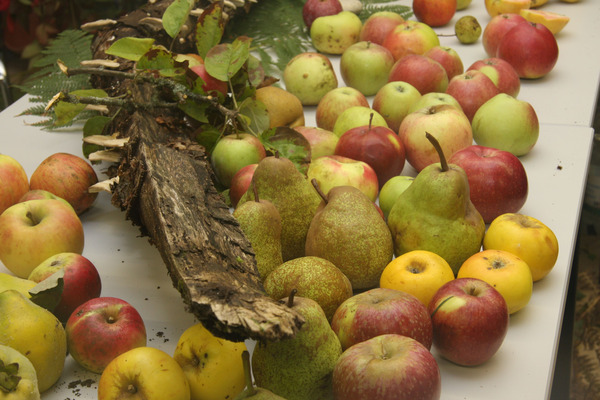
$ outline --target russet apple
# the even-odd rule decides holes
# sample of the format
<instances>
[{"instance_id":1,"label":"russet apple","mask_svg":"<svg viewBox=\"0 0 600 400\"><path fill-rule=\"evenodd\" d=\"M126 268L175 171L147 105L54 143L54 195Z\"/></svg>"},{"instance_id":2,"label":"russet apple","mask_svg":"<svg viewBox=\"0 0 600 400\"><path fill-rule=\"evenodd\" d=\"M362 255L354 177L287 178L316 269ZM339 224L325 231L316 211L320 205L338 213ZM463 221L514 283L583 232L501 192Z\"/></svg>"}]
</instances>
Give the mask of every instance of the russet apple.
<instances>
[{"instance_id":1,"label":"russet apple","mask_svg":"<svg viewBox=\"0 0 600 400\"><path fill-rule=\"evenodd\" d=\"M424 55L438 62L443 66L446 71L448 79L450 79L457 75L464 73L464 66L461 58L457 51L453 48L447 46L443 46L435 46L424 53Z\"/></svg>"},{"instance_id":2,"label":"russet apple","mask_svg":"<svg viewBox=\"0 0 600 400\"><path fill-rule=\"evenodd\" d=\"M457 0L413 0L412 4L413 12L418 21L420 21L432 27L440 27L448 24L454 15L457 9Z\"/></svg>"},{"instance_id":3,"label":"russet apple","mask_svg":"<svg viewBox=\"0 0 600 400\"><path fill-rule=\"evenodd\" d=\"M388 127L384 118L378 112L367 106L353 106L343 111L337 118L332 131L339 137L348 130L355 127L368 125Z\"/></svg>"},{"instance_id":4,"label":"russet apple","mask_svg":"<svg viewBox=\"0 0 600 400\"><path fill-rule=\"evenodd\" d=\"M422 22L411 20L407 20L397 25L392 31L390 31L382 43L382 45L390 50L396 60L397 60L408 54L423 54L431 48L440 45L439 38L433 28Z\"/></svg>"},{"instance_id":5,"label":"russet apple","mask_svg":"<svg viewBox=\"0 0 600 400\"><path fill-rule=\"evenodd\" d=\"M312 43L316 50L322 53L331 54L341 54L350 46L358 41L362 26L362 22L356 14L350 11L342 11L337 14L319 17L314 20L310 29L310 35Z\"/></svg>"},{"instance_id":6,"label":"russet apple","mask_svg":"<svg viewBox=\"0 0 600 400\"><path fill-rule=\"evenodd\" d=\"M49 257L55 254L66 252L82 253L84 246L84 230L80 219L74 211L72 207L59 200L47 199L43 200L31 200L15 204L4 211L0 216L0 259L6 268L21 278L27 278L33 269Z\"/></svg>"},{"instance_id":7,"label":"russet apple","mask_svg":"<svg viewBox=\"0 0 600 400\"><path fill-rule=\"evenodd\" d=\"M231 180L231 185L229 191L229 195L231 203L233 208L235 208L241 198L247 191L251 184L252 178L255 170L259 163L253 163L243 167L235 173Z\"/></svg>"},{"instance_id":8,"label":"russet apple","mask_svg":"<svg viewBox=\"0 0 600 400\"><path fill-rule=\"evenodd\" d=\"M446 90L446 92L456 99L460 103L462 110L471 122L473 118L480 106L500 92L498 88L494 83L487 75L480 71L474 70L470 70L451 79Z\"/></svg>"},{"instance_id":9,"label":"russet apple","mask_svg":"<svg viewBox=\"0 0 600 400\"><path fill-rule=\"evenodd\" d=\"M298 97L303 105L317 105L319 102L329 91L338 87L338 80L331 61L325 55L314 52L304 52L293 57L286 65L283 72L283 79L286 90Z\"/></svg>"},{"instance_id":10,"label":"russet apple","mask_svg":"<svg viewBox=\"0 0 600 400\"><path fill-rule=\"evenodd\" d=\"M392 67L389 73L388 81L401 81L408 82L418 90L421 95L432 92L444 92L448 85L448 77L445 69L440 63L429 57L417 54L409 54L396 61Z\"/></svg>"},{"instance_id":11,"label":"russet apple","mask_svg":"<svg viewBox=\"0 0 600 400\"><path fill-rule=\"evenodd\" d=\"M51 155L41 162L32 174L30 178L30 190L40 189L48 191L64 199L70 203L77 214L81 214L91 206L97 197L97 193L90 193L88 188L98 182L97 174L88 161L75 155L67 153L56 153Z\"/></svg>"},{"instance_id":12,"label":"russet apple","mask_svg":"<svg viewBox=\"0 0 600 400\"><path fill-rule=\"evenodd\" d=\"M66 323L73 311L82 304L89 300L100 296L102 287L100 275L92 262L81 254L68 252L54 254L38 265L29 275L28 279L37 283L41 282L59 270L64 270L63 283L63 289L60 301L52 312L61 322Z\"/></svg>"},{"instance_id":13,"label":"russet apple","mask_svg":"<svg viewBox=\"0 0 600 400\"><path fill-rule=\"evenodd\" d=\"M304 136L310 144L311 152L311 160L326 155L333 155L335 151L335 148L339 140L339 137L331 131L317 127L300 126L293 128L298 132Z\"/></svg>"},{"instance_id":14,"label":"russet apple","mask_svg":"<svg viewBox=\"0 0 600 400\"><path fill-rule=\"evenodd\" d=\"M335 155L330 156L323 156L311 161L307 173L308 180L316 179L320 189L326 195L332 187L340 186L352 186L358 189L374 202L377 198L379 187L378 181L376 173L372 167L363 161L350 159L351 158Z\"/></svg>"},{"instance_id":15,"label":"russet apple","mask_svg":"<svg viewBox=\"0 0 600 400\"><path fill-rule=\"evenodd\" d=\"M229 189L233 177L241 168L251 164L258 164L266 155L265 148L257 137L248 133L235 133L224 136L220 139L212 150L210 158L211 165L219 182L225 187Z\"/></svg>"},{"instance_id":16,"label":"russet apple","mask_svg":"<svg viewBox=\"0 0 600 400\"><path fill-rule=\"evenodd\" d=\"M334 400L354 400L367 399L390 400L439 400L441 396L441 377L437 361L427 348L414 339L399 334L384 334L356 344L343 352L335 366L332 379L333 384Z\"/></svg>"},{"instance_id":17,"label":"russet apple","mask_svg":"<svg viewBox=\"0 0 600 400\"><path fill-rule=\"evenodd\" d=\"M400 125L398 134L405 148L407 162L419 172L428 165L439 161L438 153L426 137L427 132L434 136L439 143L446 157L461 149L472 145L473 139L471 125L464 113L452 105L436 105L416 111L407 115Z\"/></svg>"},{"instance_id":18,"label":"russet apple","mask_svg":"<svg viewBox=\"0 0 600 400\"><path fill-rule=\"evenodd\" d=\"M414 179L414 176L404 175L398 175L389 179L381 188L379 193L378 202L379 207L382 212L384 219L386 219L391 209L398 198L410 185Z\"/></svg>"},{"instance_id":19,"label":"russet apple","mask_svg":"<svg viewBox=\"0 0 600 400\"><path fill-rule=\"evenodd\" d=\"M498 88L501 93L505 93L514 97L517 97L520 91L520 78L512 66L505 60L495 57L488 58L475 61L467 70L478 70L487 75Z\"/></svg>"},{"instance_id":20,"label":"russet apple","mask_svg":"<svg viewBox=\"0 0 600 400\"><path fill-rule=\"evenodd\" d=\"M0 192L0 214L6 209L18 202L21 197L27 192L29 191L29 179L26 172L20 163L12 157L4 154L0 154L0 182L2 182L2 189Z\"/></svg>"},{"instance_id":21,"label":"russet apple","mask_svg":"<svg viewBox=\"0 0 600 400\"><path fill-rule=\"evenodd\" d=\"M527 20L519 14L507 13L509 14L504 13L492 17L485 27L482 34L482 43L485 51L489 57L496 57L497 53L497 49L501 39L505 36L508 31L518 24L523 23L527 23Z\"/></svg>"},{"instance_id":22,"label":"russet apple","mask_svg":"<svg viewBox=\"0 0 600 400\"><path fill-rule=\"evenodd\" d=\"M504 341L509 325L509 316L507 304L503 297L494 287L482 280L473 278L461 278L451 281L442 286L434 295L428 307L433 326L433 344L436 350L445 358L457 364L465 366L474 366L482 364L490 359L498 350Z\"/></svg>"},{"instance_id":23,"label":"russet apple","mask_svg":"<svg viewBox=\"0 0 600 400\"><path fill-rule=\"evenodd\" d=\"M364 23L359 38L360 41L369 41L381 45L388 33L400 23L404 22L404 18L398 13L391 11L387 11L378 11L370 15Z\"/></svg>"},{"instance_id":24,"label":"russet apple","mask_svg":"<svg viewBox=\"0 0 600 400\"><path fill-rule=\"evenodd\" d=\"M303 20L306 26L310 29L313 21L317 18L322 16L331 15L335 15L343 10L342 5L339 0L307 0L304 4L302 11Z\"/></svg>"},{"instance_id":25,"label":"russet apple","mask_svg":"<svg viewBox=\"0 0 600 400\"><path fill-rule=\"evenodd\" d=\"M143 319L134 306L122 299L113 297L97 297L87 301L75 309L67 321L65 327L69 352L74 359L84 368L95 373L101 373L114 358L134 348L146 346L147 335Z\"/></svg>"},{"instance_id":26,"label":"russet apple","mask_svg":"<svg viewBox=\"0 0 600 400\"><path fill-rule=\"evenodd\" d=\"M343 53L340 59L340 72L345 84L358 90L366 96L375 95L378 90L387 82L390 71L395 61L393 56L388 49L378 44L367 41L360 41L348 47Z\"/></svg>"},{"instance_id":27,"label":"russet apple","mask_svg":"<svg viewBox=\"0 0 600 400\"><path fill-rule=\"evenodd\" d=\"M401 122L409 112L412 106L421 98L421 94L414 86L407 82L401 81L394 81L387 83L376 93L372 103L372 108L382 116L391 130L397 132Z\"/></svg>"},{"instance_id":28,"label":"russet apple","mask_svg":"<svg viewBox=\"0 0 600 400\"><path fill-rule=\"evenodd\" d=\"M326 93L317 104L315 112L315 116L317 127L330 131L333 131L334 125L339 115L348 108L355 106L369 107L370 105L366 96L356 89L346 86L335 88Z\"/></svg>"}]
</instances>

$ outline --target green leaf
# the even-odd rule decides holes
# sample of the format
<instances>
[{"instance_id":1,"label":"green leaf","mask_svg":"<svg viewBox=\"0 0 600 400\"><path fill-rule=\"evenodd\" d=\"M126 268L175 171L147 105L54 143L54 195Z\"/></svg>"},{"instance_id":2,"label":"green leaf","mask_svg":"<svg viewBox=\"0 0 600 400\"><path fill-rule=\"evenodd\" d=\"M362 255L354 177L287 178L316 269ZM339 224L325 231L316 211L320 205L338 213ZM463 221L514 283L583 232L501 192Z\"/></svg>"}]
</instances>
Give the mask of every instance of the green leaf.
<instances>
[{"instance_id":1,"label":"green leaf","mask_svg":"<svg viewBox=\"0 0 600 400\"><path fill-rule=\"evenodd\" d=\"M54 126L63 126L68 124L79 114L86 108L86 104L75 103L71 103L63 101L59 101L54 110L56 117L54 124ZM82 90L76 90L71 92L70 95L81 97L108 97L107 93L101 89L86 89Z\"/></svg>"},{"instance_id":2,"label":"green leaf","mask_svg":"<svg viewBox=\"0 0 600 400\"><path fill-rule=\"evenodd\" d=\"M241 102L239 106L239 114L238 118L243 118L242 122L248 129L251 133L257 136L261 133L269 129L270 125L270 119L265 104L258 100L251 98L247 98Z\"/></svg>"},{"instance_id":3,"label":"green leaf","mask_svg":"<svg viewBox=\"0 0 600 400\"><path fill-rule=\"evenodd\" d=\"M40 282L28 291L31 296L30 300L36 304L52 312L60 302L64 286L64 276L65 270L62 268Z\"/></svg>"},{"instance_id":4,"label":"green leaf","mask_svg":"<svg viewBox=\"0 0 600 400\"><path fill-rule=\"evenodd\" d=\"M194 0L174 0L167 8L164 13L162 19L163 28L171 38L175 38L179 33L182 27L185 23L194 4Z\"/></svg>"},{"instance_id":5,"label":"green leaf","mask_svg":"<svg viewBox=\"0 0 600 400\"><path fill-rule=\"evenodd\" d=\"M222 9L218 2L214 2L207 8L205 10L200 17L196 26L195 41L198 54L204 59L210 49L221 41L225 27L225 22L222 13Z\"/></svg>"},{"instance_id":6,"label":"green leaf","mask_svg":"<svg viewBox=\"0 0 600 400\"><path fill-rule=\"evenodd\" d=\"M193 118L199 121L204 123L208 123L208 119L206 113L206 111L209 106L208 102L203 103L197 102L191 99L188 99L184 102L179 104L178 107L188 115Z\"/></svg>"},{"instance_id":7,"label":"green leaf","mask_svg":"<svg viewBox=\"0 0 600 400\"><path fill-rule=\"evenodd\" d=\"M86 137L94 135L102 135L105 127L112 119L111 117L103 116L93 116L86 121L83 128L83 136ZM104 147L98 145L86 143L84 142L82 146L82 150L85 157L88 158L91 153L105 149Z\"/></svg>"},{"instance_id":8,"label":"green leaf","mask_svg":"<svg viewBox=\"0 0 600 400\"><path fill-rule=\"evenodd\" d=\"M197 131L199 131L196 137L196 141L206 149L209 154L212 150L221 136L221 132L216 128L210 125L206 125Z\"/></svg>"},{"instance_id":9,"label":"green leaf","mask_svg":"<svg viewBox=\"0 0 600 400\"><path fill-rule=\"evenodd\" d=\"M249 38L236 39L232 44L220 44L213 47L208 53L205 59L205 66L206 70L209 74L217 79L224 81L228 81L239 71L249 58L249 54L250 42Z\"/></svg>"},{"instance_id":10,"label":"green leaf","mask_svg":"<svg viewBox=\"0 0 600 400\"><path fill-rule=\"evenodd\" d=\"M137 63L137 69L142 70L152 70L158 71L160 75L167 77L182 77L185 73L185 66L186 62L180 62L176 60L176 55L169 51L159 47L153 47L140 58Z\"/></svg>"},{"instance_id":11,"label":"green leaf","mask_svg":"<svg viewBox=\"0 0 600 400\"><path fill-rule=\"evenodd\" d=\"M106 54L112 55L133 61L137 61L152 48L155 40L151 38L143 38L125 37L120 39L119 39L106 50Z\"/></svg>"}]
</instances>

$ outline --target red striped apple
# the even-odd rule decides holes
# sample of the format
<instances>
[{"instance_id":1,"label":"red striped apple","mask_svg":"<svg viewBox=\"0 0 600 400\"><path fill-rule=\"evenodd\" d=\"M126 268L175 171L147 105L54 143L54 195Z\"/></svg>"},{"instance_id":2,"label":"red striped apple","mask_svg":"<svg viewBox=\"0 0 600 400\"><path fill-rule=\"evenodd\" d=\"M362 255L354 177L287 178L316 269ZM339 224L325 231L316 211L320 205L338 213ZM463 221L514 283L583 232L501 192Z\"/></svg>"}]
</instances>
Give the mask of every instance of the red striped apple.
<instances>
[{"instance_id":1,"label":"red striped apple","mask_svg":"<svg viewBox=\"0 0 600 400\"><path fill-rule=\"evenodd\" d=\"M461 58L457 51L453 48L447 46L443 46L439 45L441 46L436 46L427 51L424 55L438 62L443 66L446 71L449 80L450 79L464 72L464 66Z\"/></svg>"},{"instance_id":2,"label":"red striped apple","mask_svg":"<svg viewBox=\"0 0 600 400\"><path fill-rule=\"evenodd\" d=\"M500 92L498 88L494 83L487 75L480 71L474 70L470 70L451 79L445 92L449 94L459 102L463 111L471 122L475 113L482 104L493 97Z\"/></svg>"},{"instance_id":3,"label":"red striped apple","mask_svg":"<svg viewBox=\"0 0 600 400\"><path fill-rule=\"evenodd\" d=\"M523 23L527 23L527 21L524 17L517 13L504 13L495 16L488 22L483 31L482 36L482 43L485 51L489 57L496 57L497 53L497 49L501 39L505 36L508 31L518 24Z\"/></svg>"},{"instance_id":4,"label":"red striped apple","mask_svg":"<svg viewBox=\"0 0 600 400\"><path fill-rule=\"evenodd\" d=\"M487 75L498 88L501 93L505 93L517 98L520 91L520 79L514 68L505 60L495 57L491 57L482 60L478 60L471 65L467 70L478 70Z\"/></svg>"},{"instance_id":5,"label":"red striped apple","mask_svg":"<svg viewBox=\"0 0 600 400\"><path fill-rule=\"evenodd\" d=\"M390 11L379 11L370 15L363 24L359 38L360 41L370 41L370 42L382 45L384 40L388 33L396 27L400 23L404 22L404 18L398 13Z\"/></svg>"},{"instance_id":6,"label":"red striped apple","mask_svg":"<svg viewBox=\"0 0 600 400\"><path fill-rule=\"evenodd\" d=\"M388 82L401 81L408 82L418 90L421 95L432 92L442 92L446 91L449 81L446 71L440 63L431 58L424 55L413 54L409 54L398 60L392 67L389 73Z\"/></svg>"},{"instance_id":7,"label":"red striped apple","mask_svg":"<svg viewBox=\"0 0 600 400\"><path fill-rule=\"evenodd\" d=\"M316 179L322 192L326 195L331 188L338 186L352 186L358 189L374 202L377 198L379 187L377 176L374 169L365 162L337 155L319 157L311 162L307 172L307 176L309 180Z\"/></svg>"},{"instance_id":8,"label":"red striped apple","mask_svg":"<svg viewBox=\"0 0 600 400\"><path fill-rule=\"evenodd\" d=\"M457 6L457 0L413 0L412 6L415 17L420 21L432 27L439 27L448 24L456 12Z\"/></svg>"},{"instance_id":9,"label":"red striped apple","mask_svg":"<svg viewBox=\"0 0 600 400\"><path fill-rule=\"evenodd\" d=\"M12 157L4 154L0 154L0 179L2 190L0 190L0 214L6 209L18 202L21 197L29 190L29 179L24 169L20 163Z\"/></svg>"},{"instance_id":10,"label":"red striped apple","mask_svg":"<svg viewBox=\"0 0 600 400\"><path fill-rule=\"evenodd\" d=\"M433 28L422 22L411 20L406 20L395 27L385 38L382 45L390 50L396 61L404 56L410 54L423 54L431 48L440 45L439 38Z\"/></svg>"}]
</instances>

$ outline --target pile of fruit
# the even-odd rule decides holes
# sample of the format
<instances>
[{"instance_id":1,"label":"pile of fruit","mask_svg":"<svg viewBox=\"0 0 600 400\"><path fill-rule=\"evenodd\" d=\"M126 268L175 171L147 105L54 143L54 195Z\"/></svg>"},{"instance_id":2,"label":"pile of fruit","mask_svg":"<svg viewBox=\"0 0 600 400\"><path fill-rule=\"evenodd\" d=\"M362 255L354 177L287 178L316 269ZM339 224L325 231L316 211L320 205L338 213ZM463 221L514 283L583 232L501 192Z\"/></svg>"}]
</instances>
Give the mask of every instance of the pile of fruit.
<instances>
[{"instance_id":1,"label":"pile of fruit","mask_svg":"<svg viewBox=\"0 0 600 400\"><path fill-rule=\"evenodd\" d=\"M465 69L457 51L441 45L433 27L447 25L457 10L467 9L470 1L413 0L414 21L391 12L377 12L364 22L337 0L307 0L303 16L316 51L296 55L281 74L285 89L269 85L256 90L255 98L265 106L271 127L291 127L309 143L310 160L306 169L269 150L255 134L240 132L222 137L211 151L210 161L220 185L226 189L236 218L252 245L266 294L300 312L306 321L295 338L257 344L250 357L245 345L217 338L198 323L183 333L172 356L147 345L144 321L131 305L119 298L101 297L101 275L84 255L83 227L79 217L97 198L87 189L99 181L89 162L71 154L57 153L42 162L30 178L9 155L0 155L0 261L13 274L0 274L0 392L18 395L33 400L59 380L67 355L86 369L100 375L97 397L101 400L142 392L146 399L205 399L248 398L261 395L289 399L440 399L442 376L430 348L435 347L441 356L458 365L477 366L491 359L502 344L512 315L528 305L535 283L550 273L558 257L558 243L552 229L534 217L518 213L528 199L527 173L519 158L529 153L538 141L539 125L533 105L518 99L521 79L537 79L550 73L558 59L557 35L569 18L531 8L544 3L527 0L485 0L491 19L483 30L472 16L456 25L456 33L462 43L481 41L488 56ZM229 84L210 75L201 58L181 55L204 83L203 91L227 97ZM304 107L315 107L316 126L305 126ZM341 88L329 56L340 56Z\"/></svg>"}]
</instances>

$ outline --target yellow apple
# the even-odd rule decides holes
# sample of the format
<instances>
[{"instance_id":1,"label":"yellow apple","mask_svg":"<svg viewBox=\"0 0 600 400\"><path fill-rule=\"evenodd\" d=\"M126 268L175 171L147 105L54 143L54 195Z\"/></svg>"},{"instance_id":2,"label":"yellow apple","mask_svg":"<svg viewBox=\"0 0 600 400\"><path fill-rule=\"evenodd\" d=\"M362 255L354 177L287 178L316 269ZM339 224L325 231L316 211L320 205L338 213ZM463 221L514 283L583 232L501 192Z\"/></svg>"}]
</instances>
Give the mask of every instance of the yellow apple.
<instances>
[{"instance_id":1,"label":"yellow apple","mask_svg":"<svg viewBox=\"0 0 600 400\"><path fill-rule=\"evenodd\" d=\"M213 336L200 322L185 330L179 339L173 357L183 370L190 387L191 400L212 400L233 399L243 390L246 384L242 359L242 352L247 349L244 342L234 342Z\"/></svg>"},{"instance_id":2,"label":"yellow apple","mask_svg":"<svg viewBox=\"0 0 600 400\"><path fill-rule=\"evenodd\" d=\"M559 247L558 241L553 231L547 226L533 217L521 214L508 213L499 216L492 221L484 237L483 244L483 249L495 249L511 252L526 262L530 268L534 282L544 278L553 268L558 257Z\"/></svg>"},{"instance_id":3,"label":"yellow apple","mask_svg":"<svg viewBox=\"0 0 600 400\"><path fill-rule=\"evenodd\" d=\"M501 14L511 13L518 14L521 9L526 9L530 8L531 0L485 0L485 6L488 13L491 17Z\"/></svg>"},{"instance_id":4,"label":"yellow apple","mask_svg":"<svg viewBox=\"0 0 600 400\"><path fill-rule=\"evenodd\" d=\"M151 347L138 347L121 354L112 360L103 371L98 384L98 400L115 400L119 399L142 400L190 400L190 387L184 372L177 362L167 353L159 349Z\"/></svg>"},{"instance_id":5,"label":"yellow apple","mask_svg":"<svg viewBox=\"0 0 600 400\"><path fill-rule=\"evenodd\" d=\"M533 281L530 269L526 262L515 255L506 251L489 249L476 253L465 261L461 266L457 274L457 278L475 278L483 280L495 288L504 298L508 307L509 314L513 314L527 305L531 297L533 289Z\"/></svg>"},{"instance_id":6,"label":"yellow apple","mask_svg":"<svg viewBox=\"0 0 600 400\"><path fill-rule=\"evenodd\" d=\"M414 250L399 256L394 259L386 266L381 275L380 280L380 287L389 288L406 292L411 294L418 298L425 307L427 307L431 299L438 289L446 283L454 279L454 273L452 269L445 259L435 253L424 250Z\"/></svg>"}]
</instances>

